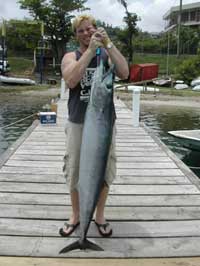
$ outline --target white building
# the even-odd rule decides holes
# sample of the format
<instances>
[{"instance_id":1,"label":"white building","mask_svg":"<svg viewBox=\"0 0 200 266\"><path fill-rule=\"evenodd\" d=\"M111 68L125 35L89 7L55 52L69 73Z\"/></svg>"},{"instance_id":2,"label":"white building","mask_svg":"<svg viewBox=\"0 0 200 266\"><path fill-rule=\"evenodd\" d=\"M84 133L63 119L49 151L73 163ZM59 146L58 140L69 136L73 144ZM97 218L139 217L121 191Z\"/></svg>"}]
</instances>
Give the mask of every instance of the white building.
<instances>
[{"instance_id":1,"label":"white building","mask_svg":"<svg viewBox=\"0 0 200 266\"><path fill-rule=\"evenodd\" d=\"M196 2L196 3L182 5L181 22L182 25L186 26L195 27L199 27L200 25L200 2ZM164 15L163 18L166 22L165 31L166 29L166 31L175 27L178 23L179 11L180 7L178 6L173 6L175 7L171 7Z\"/></svg>"}]
</instances>

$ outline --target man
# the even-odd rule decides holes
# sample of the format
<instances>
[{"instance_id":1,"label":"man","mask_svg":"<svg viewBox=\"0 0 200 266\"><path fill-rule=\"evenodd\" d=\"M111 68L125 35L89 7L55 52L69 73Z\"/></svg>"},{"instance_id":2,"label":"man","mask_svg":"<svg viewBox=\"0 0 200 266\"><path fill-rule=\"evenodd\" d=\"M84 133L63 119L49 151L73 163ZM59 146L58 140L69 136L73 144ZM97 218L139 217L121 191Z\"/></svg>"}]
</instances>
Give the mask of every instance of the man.
<instances>
[{"instance_id":1,"label":"man","mask_svg":"<svg viewBox=\"0 0 200 266\"><path fill-rule=\"evenodd\" d=\"M61 236L69 236L76 228L79 224L79 199L77 187L78 182L79 170L80 149L81 145L82 132L85 114L90 93L92 78L97 64L96 49L101 47L101 60L103 60L105 67L108 67L112 62L115 66L116 75L122 79L126 79L129 73L127 61L111 41L106 32L103 28L97 28L95 19L91 16L87 15L80 15L73 22L72 27L79 45L78 51L67 53L63 58L61 66L62 74L65 81L70 90L68 105L69 114L68 123L66 128L67 134L65 162L64 171L66 179L69 183L72 207L72 214L69 222L64 224L63 228L60 229ZM110 185L114 179L115 173L114 135L108 160L105 178L105 185L102 190L97 205L95 218L95 222L99 231L102 236L107 237L112 234L112 230L106 221L104 215L104 208Z\"/></svg>"}]
</instances>

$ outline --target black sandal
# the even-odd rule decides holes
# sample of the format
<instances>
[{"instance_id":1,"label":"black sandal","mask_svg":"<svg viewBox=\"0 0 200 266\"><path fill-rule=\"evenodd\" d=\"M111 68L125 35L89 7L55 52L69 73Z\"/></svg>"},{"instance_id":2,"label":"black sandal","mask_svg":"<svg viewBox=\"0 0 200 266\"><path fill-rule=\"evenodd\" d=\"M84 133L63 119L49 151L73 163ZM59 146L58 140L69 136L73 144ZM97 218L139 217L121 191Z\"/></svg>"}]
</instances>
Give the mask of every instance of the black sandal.
<instances>
[{"instance_id":1,"label":"black sandal","mask_svg":"<svg viewBox=\"0 0 200 266\"><path fill-rule=\"evenodd\" d=\"M110 225L108 222L103 224L100 224L95 221L95 223L101 236L106 237L108 237L112 235L112 227L109 232L104 233L101 229L105 230L106 232L106 228Z\"/></svg>"},{"instance_id":2,"label":"black sandal","mask_svg":"<svg viewBox=\"0 0 200 266\"><path fill-rule=\"evenodd\" d=\"M75 224L72 224L64 223L64 227L65 225L66 229L71 228L71 230L67 233L62 229L64 228L60 228L59 230L59 234L63 237L66 237L72 234L79 225L81 223L79 222Z\"/></svg>"}]
</instances>

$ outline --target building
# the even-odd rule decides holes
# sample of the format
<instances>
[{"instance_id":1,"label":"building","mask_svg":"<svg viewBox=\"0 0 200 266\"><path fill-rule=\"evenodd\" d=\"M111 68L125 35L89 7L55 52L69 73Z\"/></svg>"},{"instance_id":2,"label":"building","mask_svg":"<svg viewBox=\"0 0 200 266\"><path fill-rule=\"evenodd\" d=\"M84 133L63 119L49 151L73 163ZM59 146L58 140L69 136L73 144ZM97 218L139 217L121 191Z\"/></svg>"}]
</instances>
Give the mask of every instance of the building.
<instances>
[{"instance_id":1,"label":"building","mask_svg":"<svg viewBox=\"0 0 200 266\"><path fill-rule=\"evenodd\" d=\"M199 27L200 25L200 2L195 2L197 3L194 3L182 5L181 22L182 25L186 26L195 27ZM178 6L174 6L164 14L163 18L166 22L165 30L167 31L175 27L178 23L179 11L180 7Z\"/></svg>"}]
</instances>

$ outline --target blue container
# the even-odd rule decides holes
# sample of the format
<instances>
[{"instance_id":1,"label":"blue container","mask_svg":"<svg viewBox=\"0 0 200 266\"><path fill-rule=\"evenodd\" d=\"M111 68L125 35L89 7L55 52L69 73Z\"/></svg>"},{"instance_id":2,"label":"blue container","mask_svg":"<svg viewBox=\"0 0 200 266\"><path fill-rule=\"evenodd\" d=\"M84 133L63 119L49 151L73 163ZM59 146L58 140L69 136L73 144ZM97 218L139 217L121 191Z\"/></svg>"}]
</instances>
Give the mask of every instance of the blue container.
<instances>
[{"instance_id":1,"label":"blue container","mask_svg":"<svg viewBox=\"0 0 200 266\"><path fill-rule=\"evenodd\" d=\"M56 113L54 112L41 112L39 113L40 117L40 123L43 124L56 124Z\"/></svg>"}]
</instances>

